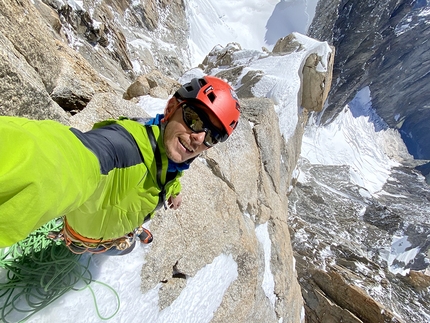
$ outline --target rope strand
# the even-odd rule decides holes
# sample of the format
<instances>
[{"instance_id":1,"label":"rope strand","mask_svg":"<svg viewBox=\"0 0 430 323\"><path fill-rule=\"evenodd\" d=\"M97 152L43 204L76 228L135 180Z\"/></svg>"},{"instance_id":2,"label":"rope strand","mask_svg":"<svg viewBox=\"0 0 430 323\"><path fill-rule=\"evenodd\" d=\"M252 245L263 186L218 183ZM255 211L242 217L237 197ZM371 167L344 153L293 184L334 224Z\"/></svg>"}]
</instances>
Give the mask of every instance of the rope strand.
<instances>
[{"instance_id":1,"label":"rope strand","mask_svg":"<svg viewBox=\"0 0 430 323\"><path fill-rule=\"evenodd\" d=\"M6 323L21 321L27 319L59 298L70 290L81 291L89 289L93 299L98 317L103 320L107 320L113 317L118 313L120 306L120 299L118 293L111 287L106 284L93 280L89 268L91 257L84 265L82 255L72 254L64 243L47 238L48 234L53 231L60 231L63 224L61 219L51 221L31 234L25 239L8 248L0 249L0 268L4 269L0 273L5 276L0 283L0 321ZM116 297L117 307L113 314L104 318L100 313L96 295L90 285L92 283L97 283L111 290ZM75 287L79 282L83 282L85 287L79 288Z\"/></svg>"}]
</instances>

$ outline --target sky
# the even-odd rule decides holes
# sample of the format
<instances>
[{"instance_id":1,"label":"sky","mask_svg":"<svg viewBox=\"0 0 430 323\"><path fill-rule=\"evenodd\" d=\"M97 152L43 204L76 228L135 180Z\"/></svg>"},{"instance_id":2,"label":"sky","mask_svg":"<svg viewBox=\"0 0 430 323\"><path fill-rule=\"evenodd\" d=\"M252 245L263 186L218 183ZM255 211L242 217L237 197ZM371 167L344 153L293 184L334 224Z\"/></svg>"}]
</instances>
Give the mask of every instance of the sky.
<instances>
[{"instance_id":1,"label":"sky","mask_svg":"<svg viewBox=\"0 0 430 323\"><path fill-rule=\"evenodd\" d=\"M251 61L243 73L252 70L263 70L266 74L253 90L255 96L268 97L273 99L279 118L280 129L286 140L292 136L298 119L297 94L301 85L298 73L286 74L285 70L297 71L304 56L312 50L323 56L330 52L327 44L316 42L297 34L305 46L306 52L293 54L286 57L268 57L252 61L252 56L264 46L271 49L278 38L285 36L294 31L304 34L311 21L317 1L294 0L290 1L262 0L218 1L198 0L185 0L191 32L189 42L192 60L197 66L211 49L218 44L224 46L232 42L238 42L245 51L240 59ZM97 313L93 295L95 294L101 317L115 316L108 322L146 321L149 317L151 322L201 323L210 321L222 300L224 293L237 276L237 265L230 255L221 254L186 281L187 285L177 299L161 312L158 307L158 286L143 295L140 290L141 270L145 257L151 247L140 245L128 255L120 257L95 256L91 257L91 266L94 277L97 281L81 291L72 291L28 320L33 323L50 322L82 322L84 318L87 323L102 322ZM352 166L351 177L371 194L378 192L389 175L389 167L394 164L382 152L375 139L378 135L367 116L355 117L347 107L344 114L331 125L321 128L311 125L306 132L303 142L303 156L313 163L332 164L347 164ZM255 227L256 236L264 251L265 263L263 289L269 300L274 304L274 283L270 268L271 243L266 223ZM161 113L167 101L148 97L141 97L139 104L143 107L151 106L152 110L144 109L151 114ZM356 107L372 105L370 93L361 93ZM200 74L200 70L192 69L181 80L185 80Z\"/></svg>"}]
</instances>

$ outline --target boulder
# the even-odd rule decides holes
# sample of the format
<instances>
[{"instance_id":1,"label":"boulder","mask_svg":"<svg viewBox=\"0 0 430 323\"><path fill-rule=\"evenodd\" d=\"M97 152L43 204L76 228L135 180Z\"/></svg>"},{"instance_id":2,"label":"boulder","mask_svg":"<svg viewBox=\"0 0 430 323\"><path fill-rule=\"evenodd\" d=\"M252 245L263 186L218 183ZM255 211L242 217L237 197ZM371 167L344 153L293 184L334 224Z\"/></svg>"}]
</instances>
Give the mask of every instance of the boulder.
<instances>
[{"instance_id":1,"label":"boulder","mask_svg":"<svg viewBox=\"0 0 430 323\"><path fill-rule=\"evenodd\" d=\"M301 104L306 110L320 112L322 111L331 87L333 66L334 62L334 47L331 45L332 52L330 56L329 65L323 72L318 69L321 64L325 64L320 56L315 53L311 54L306 60L302 72L303 76L302 83L302 97Z\"/></svg>"},{"instance_id":2,"label":"boulder","mask_svg":"<svg viewBox=\"0 0 430 323\"><path fill-rule=\"evenodd\" d=\"M147 74L141 75L137 78L135 82L130 85L127 90L123 95L123 99L129 100L133 98L145 95L150 95L157 98L166 99L176 91L181 85L181 84L171 78L164 75L158 71L154 70Z\"/></svg>"},{"instance_id":3,"label":"boulder","mask_svg":"<svg viewBox=\"0 0 430 323\"><path fill-rule=\"evenodd\" d=\"M129 100L133 98L145 95L148 95L151 87L150 86L147 79L144 75L141 75L137 77L136 81L131 84L123 95L123 99Z\"/></svg>"}]
</instances>

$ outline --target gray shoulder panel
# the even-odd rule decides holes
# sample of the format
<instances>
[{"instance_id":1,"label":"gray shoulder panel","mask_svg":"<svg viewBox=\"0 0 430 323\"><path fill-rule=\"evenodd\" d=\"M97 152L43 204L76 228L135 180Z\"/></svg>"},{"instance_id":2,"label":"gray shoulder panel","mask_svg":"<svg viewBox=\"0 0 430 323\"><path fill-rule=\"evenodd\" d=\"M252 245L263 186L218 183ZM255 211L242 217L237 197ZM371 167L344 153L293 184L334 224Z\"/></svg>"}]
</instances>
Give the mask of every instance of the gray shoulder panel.
<instances>
[{"instance_id":1,"label":"gray shoulder panel","mask_svg":"<svg viewBox=\"0 0 430 323\"><path fill-rule=\"evenodd\" d=\"M70 129L82 143L96 155L99 160L101 171L102 174L106 175L111 170L115 168L126 168L143 162L143 157L132 135L123 127L117 124L112 124L86 132L84 133L74 128L70 128Z\"/></svg>"}]
</instances>

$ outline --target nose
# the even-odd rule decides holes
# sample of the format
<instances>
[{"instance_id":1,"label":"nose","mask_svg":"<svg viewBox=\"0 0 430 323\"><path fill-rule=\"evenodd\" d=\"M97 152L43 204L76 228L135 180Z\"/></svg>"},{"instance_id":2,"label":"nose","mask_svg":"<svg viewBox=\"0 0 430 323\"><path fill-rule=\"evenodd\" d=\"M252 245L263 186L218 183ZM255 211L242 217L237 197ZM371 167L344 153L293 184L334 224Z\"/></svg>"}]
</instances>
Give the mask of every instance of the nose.
<instances>
[{"instance_id":1,"label":"nose","mask_svg":"<svg viewBox=\"0 0 430 323\"><path fill-rule=\"evenodd\" d=\"M192 132L191 135L192 143L195 143L199 145L203 144L206 133L204 132L200 132L196 133Z\"/></svg>"}]
</instances>

